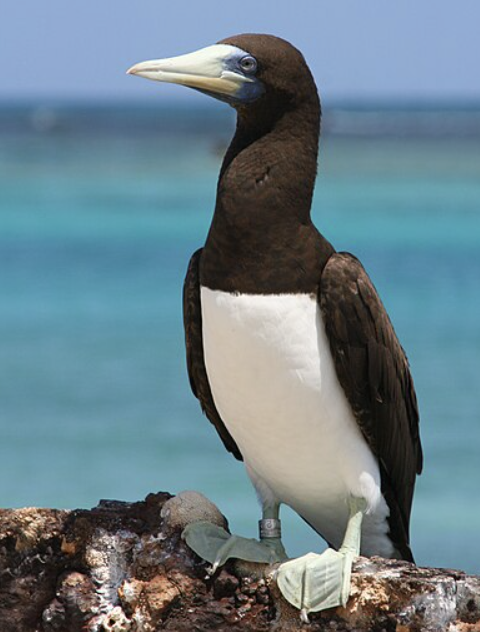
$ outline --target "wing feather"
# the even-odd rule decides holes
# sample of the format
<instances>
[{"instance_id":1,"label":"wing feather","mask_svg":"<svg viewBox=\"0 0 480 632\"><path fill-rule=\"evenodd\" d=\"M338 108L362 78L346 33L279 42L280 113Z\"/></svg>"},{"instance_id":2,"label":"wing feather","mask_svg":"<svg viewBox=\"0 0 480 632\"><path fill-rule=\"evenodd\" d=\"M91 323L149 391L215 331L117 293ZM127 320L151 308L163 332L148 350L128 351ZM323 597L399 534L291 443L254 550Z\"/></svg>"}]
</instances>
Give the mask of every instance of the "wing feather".
<instances>
[{"instance_id":1,"label":"wing feather","mask_svg":"<svg viewBox=\"0 0 480 632\"><path fill-rule=\"evenodd\" d=\"M348 253L337 253L331 256L322 274L319 292L319 301L338 377L360 427L380 465L382 480L382 489L390 508L390 525L392 541L405 559L413 559L409 547L409 522L416 475L421 472L423 459L419 433L419 418L416 395L406 355L398 340L388 315L370 279L359 261Z\"/></svg>"},{"instance_id":2,"label":"wing feather","mask_svg":"<svg viewBox=\"0 0 480 632\"><path fill-rule=\"evenodd\" d=\"M227 450L233 454L239 461L243 459L236 443L225 426L216 408L211 391L206 370L203 347L201 301L200 294L199 267L202 249L198 249L191 258L184 283L183 294L183 308L187 365L190 384L193 392L200 402L202 410L215 427Z\"/></svg>"}]
</instances>

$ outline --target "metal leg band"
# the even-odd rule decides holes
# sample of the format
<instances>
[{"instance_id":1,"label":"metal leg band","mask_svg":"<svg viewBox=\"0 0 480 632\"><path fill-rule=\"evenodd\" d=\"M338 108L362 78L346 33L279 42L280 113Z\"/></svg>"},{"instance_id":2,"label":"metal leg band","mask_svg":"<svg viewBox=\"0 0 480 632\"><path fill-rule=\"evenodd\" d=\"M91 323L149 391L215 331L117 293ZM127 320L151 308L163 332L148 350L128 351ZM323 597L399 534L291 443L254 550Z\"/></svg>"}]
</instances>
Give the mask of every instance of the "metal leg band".
<instances>
[{"instance_id":1,"label":"metal leg band","mask_svg":"<svg viewBox=\"0 0 480 632\"><path fill-rule=\"evenodd\" d=\"M259 531L260 539L275 538L281 538L281 520L274 518L266 518L259 520Z\"/></svg>"}]
</instances>

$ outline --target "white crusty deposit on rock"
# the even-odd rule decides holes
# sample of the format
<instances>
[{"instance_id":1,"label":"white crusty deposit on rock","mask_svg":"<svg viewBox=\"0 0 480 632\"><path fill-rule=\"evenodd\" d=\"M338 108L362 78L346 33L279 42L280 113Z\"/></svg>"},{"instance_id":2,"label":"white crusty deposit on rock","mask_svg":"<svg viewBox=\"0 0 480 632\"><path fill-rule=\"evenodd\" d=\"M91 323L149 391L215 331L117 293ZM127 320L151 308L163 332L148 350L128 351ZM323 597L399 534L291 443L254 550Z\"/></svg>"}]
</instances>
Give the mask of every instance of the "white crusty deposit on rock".
<instances>
[{"instance_id":1,"label":"white crusty deposit on rock","mask_svg":"<svg viewBox=\"0 0 480 632\"><path fill-rule=\"evenodd\" d=\"M115 535L100 528L94 535L85 555L85 559L91 570L91 577L94 583L96 592L99 597L99 615L92 627L92 632L129 632L131 624L119 606L119 588L128 575L129 561L128 559L139 540L138 536L129 531L119 530Z\"/></svg>"}]
</instances>

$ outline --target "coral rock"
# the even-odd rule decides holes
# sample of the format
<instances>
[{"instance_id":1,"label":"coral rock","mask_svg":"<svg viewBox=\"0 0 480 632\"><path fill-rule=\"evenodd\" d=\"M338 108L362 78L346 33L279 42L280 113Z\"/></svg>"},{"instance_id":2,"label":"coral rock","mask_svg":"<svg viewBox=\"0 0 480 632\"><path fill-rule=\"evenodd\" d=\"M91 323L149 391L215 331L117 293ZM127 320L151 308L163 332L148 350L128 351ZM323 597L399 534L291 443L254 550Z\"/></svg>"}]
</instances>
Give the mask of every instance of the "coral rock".
<instances>
[{"instance_id":1,"label":"coral rock","mask_svg":"<svg viewBox=\"0 0 480 632\"><path fill-rule=\"evenodd\" d=\"M369 631L422 632L437 631L480 632L480 578L454 570L419 568L409 563L377 558L358 558L353 566L351 596L345 608L338 608L312 615L309 629L301 623L298 611L283 600L273 578L275 566L230 562L211 578L207 578L206 565L184 543L180 533L189 522L208 520L227 528L227 522L215 505L196 492L184 492L175 498L166 493L150 494L144 502L130 503L103 501L92 510L65 511L41 509L0 510L0 632L96 632L219 631L284 632L305 630L318 631Z\"/></svg>"}]
</instances>

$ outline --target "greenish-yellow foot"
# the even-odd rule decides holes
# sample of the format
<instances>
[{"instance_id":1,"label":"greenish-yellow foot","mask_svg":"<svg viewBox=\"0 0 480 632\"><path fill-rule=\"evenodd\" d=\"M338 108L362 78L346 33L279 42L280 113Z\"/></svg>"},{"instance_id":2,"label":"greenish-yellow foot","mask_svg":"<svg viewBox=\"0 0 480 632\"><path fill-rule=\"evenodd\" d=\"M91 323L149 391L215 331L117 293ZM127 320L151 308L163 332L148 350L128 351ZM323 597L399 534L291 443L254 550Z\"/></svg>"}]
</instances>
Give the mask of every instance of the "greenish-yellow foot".
<instances>
[{"instance_id":1,"label":"greenish-yellow foot","mask_svg":"<svg viewBox=\"0 0 480 632\"><path fill-rule=\"evenodd\" d=\"M357 498L351 498L349 502L350 514L343 543L338 552L330 548L320 555L311 553L299 558L287 561L280 566L276 574L277 584L285 599L301 611L301 619L308 623L308 613L346 605L350 592L351 571L354 558L359 555L362 518L366 507L365 500Z\"/></svg>"},{"instance_id":2,"label":"greenish-yellow foot","mask_svg":"<svg viewBox=\"0 0 480 632\"><path fill-rule=\"evenodd\" d=\"M308 612L314 612L346 604L349 596L351 569L353 556L330 549L319 555L311 553L296 559L285 562L279 568L276 575L276 581L285 599L301 611L302 620L307 621Z\"/></svg>"},{"instance_id":3,"label":"greenish-yellow foot","mask_svg":"<svg viewBox=\"0 0 480 632\"><path fill-rule=\"evenodd\" d=\"M280 538L271 538L260 540L243 538L229 533L221 527L208 522L196 522L190 524L184 529L182 536L186 543L198 556L212 564L209 574L214 574L219 567L225 564L228 559L235 558L252 562L265 563L269 564L283 561L288 558Z\"/></svg>"}]
</instances>

